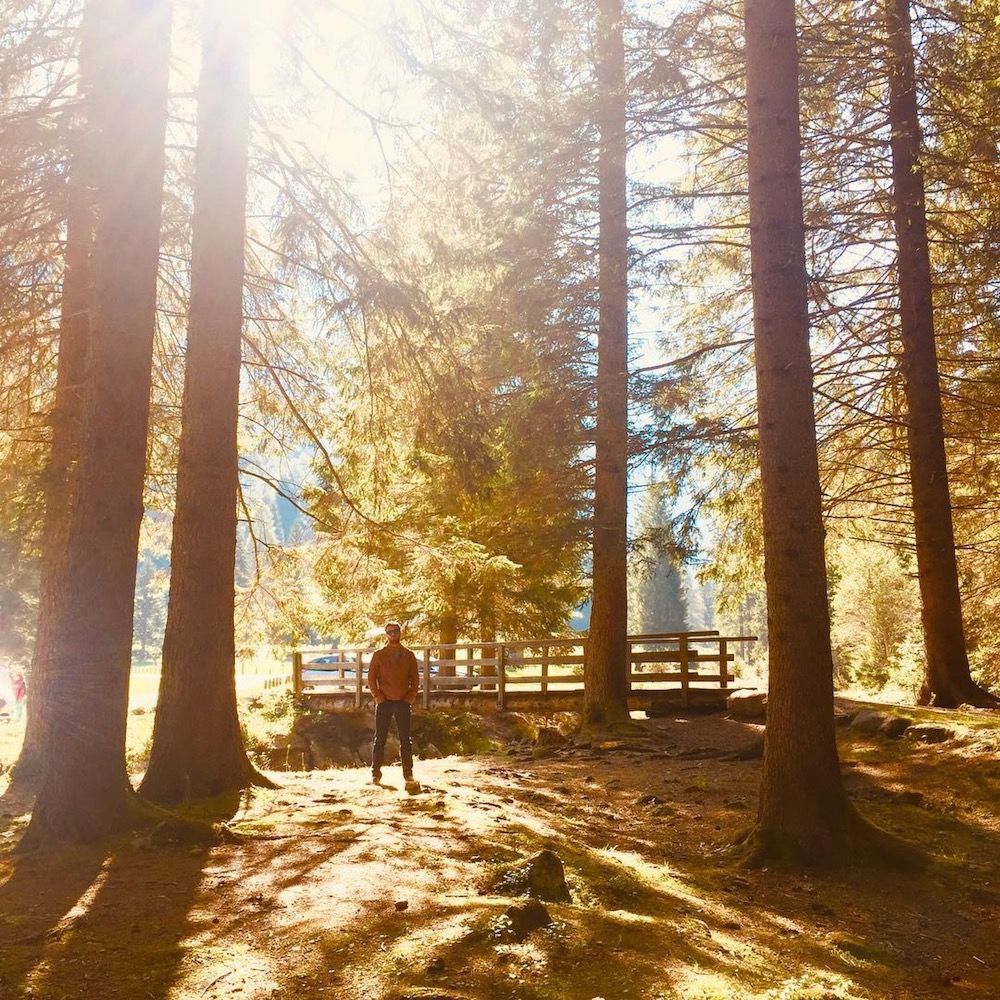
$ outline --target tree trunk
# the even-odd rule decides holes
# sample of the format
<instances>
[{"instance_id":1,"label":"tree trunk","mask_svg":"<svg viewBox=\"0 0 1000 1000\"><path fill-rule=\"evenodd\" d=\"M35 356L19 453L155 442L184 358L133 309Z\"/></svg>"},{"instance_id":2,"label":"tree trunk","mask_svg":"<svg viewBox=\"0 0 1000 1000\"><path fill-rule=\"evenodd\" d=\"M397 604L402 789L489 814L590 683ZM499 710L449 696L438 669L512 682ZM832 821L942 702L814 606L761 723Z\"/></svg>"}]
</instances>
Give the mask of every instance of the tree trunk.
<instances>
[{"instance_id":1,"label":"tree trunk","mask_svg":"<svg viewBox=\"0 0 1000 1000\"><path fill-rule=\"evenodd\" d=\"M797 45L794 0L748 0L745 9L751 259L769 645L769 684L767 736L757 823L744 844L751 863L782 862L820 864L843 859L860 836L877 841L883 836L862 822L847 798L840 776L833 717L833 672L809 336L801 180Z\"/></svg>"},{"instance_id":2,"label":"tree trunk","mask_svg":"<svg viewBox=\"0 0 1000 1000\"><path fill-rule=\"evenodd\" d=\"M50 417L51 445L43 477L44 514L40 543L39 604L23 745L12 775L12 783L20 787L33 786L41 779L48 699L46 676L52 660L54 626L59 614L59 587L69 526L72 476L78 455L84 399L93 288L91 258L95 225L94 182L89 123L92 118L91 93L87 76L92 44L88 36L94 17L93 4L85 6L81 25L78 64L78 119L74 124L74 151L66 183L67 210L65 256L55 393Z\"/></svg>"},{"instance_id":3,"label":"tree trunk","mask_svg":"<svg viewBox=\"0 0 1000 1000\"><path fill-rule=\"evenodd\" d=\"M219 0L207 3L199 90L190 307L180 449L171 554L171 582L163 652L163 663L150 762L140 790L142 795L160 803L212 796L262 781L246 757L237 713L234 634L238 467L238 432L249 127L248 27L245 10Z\"/></svg>"},{"instance_id":4,"label":"tree trunk","mask_svg":"<svg viewBox=\"0 0 1000 1000\"><path fill-rule=\"evenodd\" d=\"M496 643L496 625L491 612L489 608L485 607L480 610L480 619L479 642L484 643ZM497 659L500 650L496 645L491 648L484 648L479 655L484 659ZM495 663L482 666L480 671L483 676L495 677L498 673L498 669ZM496 684L482 683L480 689L486 691L496 691Z\"/></svg>"},{"instance_id":5,"label":"tree trunk","mask_svg":"<svg viewBox=\"0 0 1000 1000\"><path fill-rule=\"evenodd\" d=\"M59 613L53 625L52 654L46 680L49 691L45 774L25 840L30 845L48 839L89 840L119 831L132 823L134 803L125 765L125 737L135 576L144 479L161 214L170 30L170 0L103 0L97 5L93 67L98 220L93 255L95 291L83 425L58 603Z\"/></svg>"},{"instance_id":6,"label":"tree trunk","mask_svg":"<svg viewBox=\"0 0 1000 1000\"><path fill-rule=\"evenodd\" d=\"M967 702L985 707L998 701L972 681L966 650L948 479L934 324L924 185L920 156L922 139L918 112L909 0L886 0L886 14L895 236L897 242L903 377L908 413L907 431L917 559L926 660L921 702L950 708Z\"/></svg>"},{"instance_id":7,"label":"tree trunk","mask_svg":"<svg viewBox=\"0 0 1000 1000\"><path fill-rule=\"evenodd\" d=\"M442 617L439 634L439 642L443 645L452 645L458 643L458 627L457 616L452 612L446 612ZM446 677L453 677L456 673L456 667L452 665L441 665L438 669L439 676ZM439 654L439 659L457 659L457 649L440 649Z\"/></svg>"},{"instance_id":8,"label":"tree trunk","mask_svg":"<svg viewBox=\"0 0 1000 1000\"><path fill-rule=\"evenodd\" d=\"M625 103L626 99L622 0L601 0L598 7L597 57L599 152L599 315L592 567L593 595L585 671L584 723L601 725L628 719L626 514L627 510L627 252Z\"/></svg>"}]
</instances>

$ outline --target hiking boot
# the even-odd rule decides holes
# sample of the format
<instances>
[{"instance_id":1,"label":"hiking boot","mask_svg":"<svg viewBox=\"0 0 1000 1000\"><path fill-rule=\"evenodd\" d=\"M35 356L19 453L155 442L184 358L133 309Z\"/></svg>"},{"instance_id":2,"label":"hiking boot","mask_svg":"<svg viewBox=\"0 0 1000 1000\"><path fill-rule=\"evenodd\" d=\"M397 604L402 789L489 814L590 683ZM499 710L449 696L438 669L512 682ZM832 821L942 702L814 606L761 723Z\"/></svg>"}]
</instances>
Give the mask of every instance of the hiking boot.
<instances>
[{"instance_id":1,"label":"hiking boot","mask_svg":"<svg viewBox=\"0 0 1000 1000\"><path fill-rule=\"evenodd\" d=\"M380 771L372 771L372 783L377 785L381 784L382 776Z\"/></svg>"},{"instance_id":2,"label":"hiking boot","mask_svg":"<svg viewBox=\"0 0 1000 1000\"><path fill-rule=\"evenodd\" d=\"M416 781L412 775L411 775L404 778L404 783L406 791L410 793L419 792L421 789L420 783Z\"/></svg>"}]
</instances>

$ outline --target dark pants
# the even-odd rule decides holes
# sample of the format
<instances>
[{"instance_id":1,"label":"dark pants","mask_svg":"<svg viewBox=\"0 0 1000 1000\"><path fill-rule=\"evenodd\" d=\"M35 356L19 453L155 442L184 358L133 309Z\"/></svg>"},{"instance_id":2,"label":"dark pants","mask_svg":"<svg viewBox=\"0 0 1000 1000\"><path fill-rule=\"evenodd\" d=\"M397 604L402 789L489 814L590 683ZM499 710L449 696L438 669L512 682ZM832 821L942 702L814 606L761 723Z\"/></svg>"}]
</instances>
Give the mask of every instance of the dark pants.
<instances>
[{"instance_id":1,"label":"dark pants","mask_svg":"<svg viewBox=\"0 0 1000 1000\"><path fill-rule=\"evenodd\" d=\"M410 736L411 706L406 700L386 700L376 705L375 714L375 735L372 751L372 769L374 773L380 773L383 764L385 747L391 721L395 718L404 777L411 778L413 769L413 762Z\"/></svg>"}]
</instances>

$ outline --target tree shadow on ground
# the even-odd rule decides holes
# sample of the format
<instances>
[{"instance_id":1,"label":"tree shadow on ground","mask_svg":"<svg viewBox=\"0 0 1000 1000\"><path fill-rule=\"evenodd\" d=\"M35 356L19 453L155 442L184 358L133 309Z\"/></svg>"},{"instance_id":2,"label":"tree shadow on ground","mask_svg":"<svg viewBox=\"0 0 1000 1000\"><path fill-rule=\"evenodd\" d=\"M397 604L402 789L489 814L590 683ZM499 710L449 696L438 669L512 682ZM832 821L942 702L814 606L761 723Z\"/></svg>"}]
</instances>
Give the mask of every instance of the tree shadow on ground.
<instances>
[{"instance_id":1,"label":"tree shadow on ground","mask_svg":"<svg viewBox=\"0 0 1000 1000\"><path fill-rule=\"evenodd\" d=\"M25 993L45 954L59 948L84 918L89 906L89 900L109 858L107 844L61 850L56 856L35 854L25 855L8 864L9 876L0 887L0 997L19 997Z\"/></svg>"},{"instance_id":2,"label":"tree shadow on ground","mask_svg":"<svg viewBox=\"0 0 1000 1000\"><path fill-rule=\"evenodd\" d=\"M159 841L159 829L152 827L112 840L84 846L52 845L7 859L9 876L0 888L0 995L4 997L58 997L62 1000L91 1000L100 996L167 998L185 953L181 943L190 933L189 914L209 849ZM186 811L188 819L218 822L232 817L239 807L240 795L236 793L205 802Z\"/></svg>"},{"instance_id":3,"label":"tree shadow on ground","mask_svg":"<svg viewBox=\"0 0 1000 1000\"><path fill-rule=\"evenodd\" d=\"M868 817L941 857L918 875L864 869L827 873L736 870L719 852L752 817L760 762L637 756L632 752L522 763L494 757L424 763L425 794L409 797L398 788L372 788L361 769L285 777L286 789L257 795L232 826L255 839L211 849L142 849L131 842L94 861L75 887L60 885L30 956L32 973L52 997L220 997L228 995L364 998L496 997L500 1000L651 1000L659 998L886 998L955 995L1000 996L1000 944L992 930L1000 913L1000 833L982 779L992 765L938 749L842 739L848 790ZM504 939L500 917L513 900L498 894L496 878L504 863L550 847L563 858L574 902L549 906L555 924L518 942ZM43 938L93 882L84 923L47 941ZM726 745L709 723L688 741ZM28 871L14 887L27 900ZM911 796L917 782L925 799Z\"/></svg>"},{"instance_id":4,"label":"tree shadow on ground","mask_svg":"<svg viewBox=\"0 0 1000 1000\"><path fill-rule=\"evenodd\" d=\"M360 957L349 931L323 933L305 920L298 932L317 937L310 968L316 976L336 968L343 997L491 997L534 1000L646 997L873 997L936 996L954 986L969 996L994 996L1000 989L1000 944L993 933L1000 894L969 880L968 864L976 865L986 881L1000 875L1000 837L977 821L913 804L905 794L909 749L888 747L882 767L846 768L848 789L866 814L932 853L948 829L948 854L924 872L903 874L871 868L823 872L758 872L735 869L718 852L752 816L752 802L738 813L730 808L734 789L757 789L758 763L709 761L697 764L703 782L681 778L681 789L698 800L694 809L680 799L668 822L632 824L628 811L637 812L635 761L607 761L604 784L573 805L556 788L538 788L537 771L483 764L475 787L494 802L471 803L487 817L502 803L496 830L452 829L453 853L480 867L497 853L523 855L545 846L558 851L565 863L575 903L550 905L555 927L533 933L524 943L505 942L494 933L496 921L511 900L491 895L481 879L450 900L445 892L400 915L387 899L367 908L363 922L375 945ZM579 793L592 763L559 761L559 782ZM643 768L644 778L661 782L687 763L672 761Z\"/></svg>"}]
</instances>

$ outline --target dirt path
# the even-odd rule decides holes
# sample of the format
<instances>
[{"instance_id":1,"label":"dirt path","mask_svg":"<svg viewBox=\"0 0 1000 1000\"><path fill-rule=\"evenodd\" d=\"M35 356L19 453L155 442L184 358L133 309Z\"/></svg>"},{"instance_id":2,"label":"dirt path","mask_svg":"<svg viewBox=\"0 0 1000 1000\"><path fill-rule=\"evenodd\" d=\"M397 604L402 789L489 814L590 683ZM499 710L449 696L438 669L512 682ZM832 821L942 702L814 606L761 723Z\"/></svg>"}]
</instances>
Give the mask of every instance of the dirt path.
<instances>
[{"instance_id":1,"label":"dirt path","mask_svg":"<svg viewBox=\"0 0 1000 1000\"><path fill-rule=\"evenodd\" d=\"M740 871L727 866L716 850L750 821L760 762L697 757L751 744L755 728L712 718L660 721L656 748L598 747L528 760L517 757L449 758L419 764L424 793L408 796L395 769L387 771L387 787L372 787L361 769L277 775L285 787L244 801L230 825L254 838L242 844L193 849L130 838L102 851L74 850L44 857L0 858L0 998L209 998L213 997L466 998L819 998L995 997L1000 994L1000 761L962 749L843 739L842 752L852 793L870 816L938 853L941 861L921 877L862 871L837 878ZM548 846L563 858L574 902L548 905L555 923L516 945L496 938L496 918L511 901L491 889L498 866Z\"/></svg>"}]
</instances>

